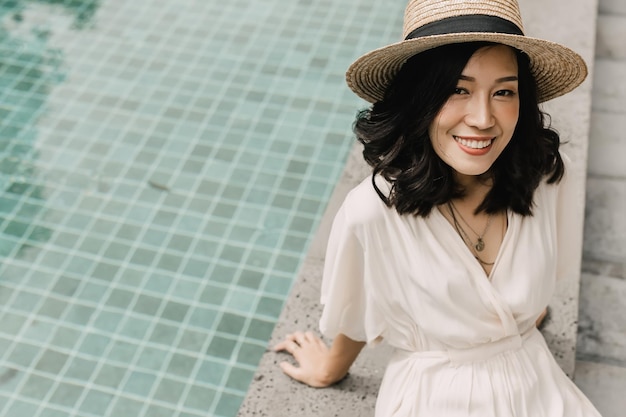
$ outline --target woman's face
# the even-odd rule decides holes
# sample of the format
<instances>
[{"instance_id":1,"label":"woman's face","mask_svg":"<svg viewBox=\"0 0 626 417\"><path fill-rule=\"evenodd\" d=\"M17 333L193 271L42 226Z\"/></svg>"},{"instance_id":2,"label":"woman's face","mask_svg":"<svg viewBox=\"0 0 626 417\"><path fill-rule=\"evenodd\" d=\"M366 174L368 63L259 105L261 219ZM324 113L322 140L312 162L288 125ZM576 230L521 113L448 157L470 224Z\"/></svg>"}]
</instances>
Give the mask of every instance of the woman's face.
<instances>
[{"instance_id":1,"label":"woman's face","mask_svg":"<svg viewBox=\"0 0 626 417\"><path fill-rule=\"evenodd\" d=\"M430 140L437 155L457 172L459 179L464 176L475 176L485 173L497 159L511 139L517 123L519 114L518 66L516 56L512 48L501 45L481 47L470 58L459 79L454 93L449 98L433 121L429 129Z\"/></svg>"}]
</instances>

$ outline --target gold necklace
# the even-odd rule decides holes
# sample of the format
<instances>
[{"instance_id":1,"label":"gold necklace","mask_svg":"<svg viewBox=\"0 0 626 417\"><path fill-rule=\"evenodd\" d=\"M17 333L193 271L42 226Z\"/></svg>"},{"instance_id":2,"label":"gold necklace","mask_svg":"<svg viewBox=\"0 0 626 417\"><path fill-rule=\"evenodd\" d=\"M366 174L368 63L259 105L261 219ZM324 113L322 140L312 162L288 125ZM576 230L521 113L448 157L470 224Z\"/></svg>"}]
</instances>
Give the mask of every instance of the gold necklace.
<instances>
[{"instance_id":1,"label":"gold necklace","mask_svg":"<svg viewBox=\"0 0 626 417\"><path fill-rule=\"evenodd\" d=\"M479 238L479 240L475 245L472 241L467 233L460 224L457 219L455 213L455 209L461 218L462 217L456 208L450 200L448 203L448 209L450 213L453 220L453 224L455 229L465 244L469 246L472 251L475 258L482 264L487 266L491 266L495 264L495 262L487 262L480 258L477 251L481 251L485 248L484 241L481 240L488 228L491 221L492 216L490 215L488 222L483 233ZM482 249L477 249L479 247Z\"/></svg>"},{"instance_id":2,"label":"gold necklace","mask_svg":"<svg viewBox=\"0 0 626 417\"><path fill-rule=\"evenodd\" d=\"M458 214L460 218L467 226L477 237L476 243L473 243L469 238L462 227L461 228L468 239L471 245L479 252L483 251L485 247L485 244L483 239L492 221L494 215L489 214L485 227L482 234L478 234L469 224L464 218L460 212L456 207L452 201L449 201L450 210L454 220L456 221L456 218L454 214L454 210Z\"/></svg>"}]
</instances>

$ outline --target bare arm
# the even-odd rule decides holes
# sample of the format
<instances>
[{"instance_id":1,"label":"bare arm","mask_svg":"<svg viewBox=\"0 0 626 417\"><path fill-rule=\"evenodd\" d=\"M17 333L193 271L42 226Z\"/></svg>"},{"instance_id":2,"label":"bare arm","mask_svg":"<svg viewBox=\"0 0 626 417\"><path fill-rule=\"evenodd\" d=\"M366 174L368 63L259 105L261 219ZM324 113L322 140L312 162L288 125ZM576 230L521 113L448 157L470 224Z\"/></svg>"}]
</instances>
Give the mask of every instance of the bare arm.
<instances>
[{"instance_id":1,"label":"bare arm","mask_svg":"<svg viewBox=\"0 0 626 417\"><path fill-rule=\"evenodd\" d=\"M284 373L294 379L310 386L319 388L329 386L339 381L344 377L366 343L355 341L340 333L334 340L330 348L318 337L311 332L297 332L286 336L284 340L279 343L274 347L274 351L285 351L292 354L299 366L295 366L287 362L281 362L280 366Z\"/></svg>"}]
</instances>

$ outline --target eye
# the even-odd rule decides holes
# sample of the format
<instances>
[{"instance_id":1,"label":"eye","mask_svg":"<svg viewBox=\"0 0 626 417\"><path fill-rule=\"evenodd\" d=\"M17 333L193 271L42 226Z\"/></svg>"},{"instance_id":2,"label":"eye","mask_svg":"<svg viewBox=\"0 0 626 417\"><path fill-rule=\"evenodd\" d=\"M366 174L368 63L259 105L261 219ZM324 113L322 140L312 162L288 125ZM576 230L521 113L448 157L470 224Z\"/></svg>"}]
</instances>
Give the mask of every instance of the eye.
<instances>
[{"instance_id":1,"label":"eye","mask_svg":"<svg viewBox=\"0 0 626 417\"><path fill-rule=\"evenodd\" d=\"M460 95L465 94L469 94L468 90L462 87L456 87L454 90L454 94Z\"/></svg>"},{"instance_id":2,"label":"eye","mask_svg":"<svg viewBox=\"0 0 626 417\"><path fill-rule=\"evenodd\" d=\"M517 93L515 92L516 91L504 89L506 90L500 90L496 91L494 95L497 96L501 96L508 97L513 96Z\"/></svg>"}]
</instances>

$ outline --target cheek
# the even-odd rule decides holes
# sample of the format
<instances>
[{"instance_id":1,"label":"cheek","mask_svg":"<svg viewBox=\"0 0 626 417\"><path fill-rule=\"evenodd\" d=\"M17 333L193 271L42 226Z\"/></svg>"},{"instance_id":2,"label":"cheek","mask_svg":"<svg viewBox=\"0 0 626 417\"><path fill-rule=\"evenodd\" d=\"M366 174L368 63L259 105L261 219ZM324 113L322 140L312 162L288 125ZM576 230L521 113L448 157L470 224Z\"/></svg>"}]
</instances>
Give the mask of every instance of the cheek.
<instances>
[{"instance_id":1,"label":"cheek","mask_svg":"<svg viewBox=\"0 0 626 417\"><path fill-rule=\"evenodd\" d=\"M504 110L502 116L502 120L505 122L507 130L513 131L517 124L519 117L519 106L512 106L509 108Z\"/></svg>"},{"instance_id":2,"label":"cheek","mask_svg":"<svg viewBox=\"0 0 626 417\"><path fill-rule=\"evenodd\" d=\"M431 123L428 131L431 143L435 149L441 147L440 141L442 140L440 136L445 134L445 131L450 124L451 115L449 102L447 102L440 110L436 116Z\"/></svg>"},{"instance_id":3,"label":"cheek","mask_svg":"<svg viewBox=\"0 0 626 417\"><path fill-rule=\"evenodd\" d=\"M429 136L430 143L433 150L438 157L443 160L447 160L449 151L448 144L444 140L445 134L440 124L440 119L436 118L431 125L428 132Z\"/></svg>"}]
</instances>

